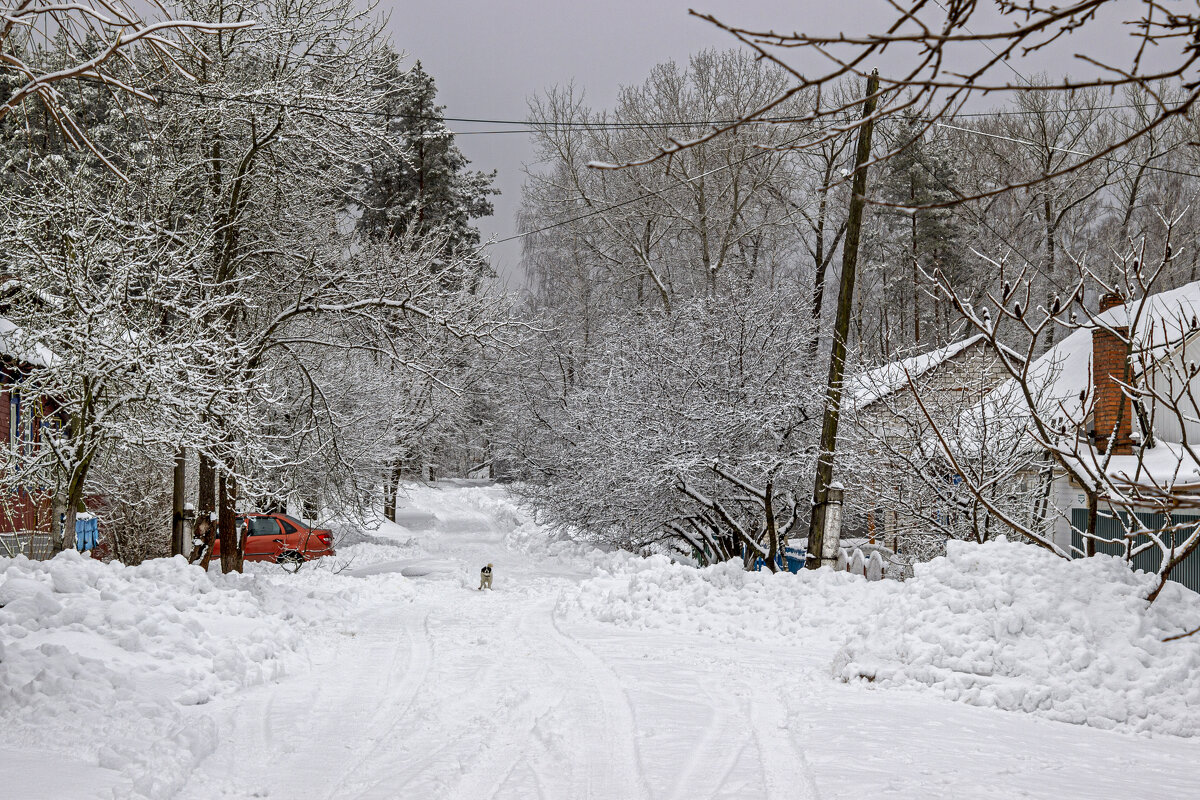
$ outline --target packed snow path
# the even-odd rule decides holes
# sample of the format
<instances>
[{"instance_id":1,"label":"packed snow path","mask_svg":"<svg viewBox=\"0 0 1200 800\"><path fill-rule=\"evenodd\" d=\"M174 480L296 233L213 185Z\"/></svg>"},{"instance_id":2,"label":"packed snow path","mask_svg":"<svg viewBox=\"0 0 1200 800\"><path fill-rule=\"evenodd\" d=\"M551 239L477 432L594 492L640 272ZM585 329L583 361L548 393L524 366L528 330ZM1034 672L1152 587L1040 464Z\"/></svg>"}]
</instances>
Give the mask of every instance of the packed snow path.
<instances>
[{"instance_id":1,"label":"packed snow path","mask_svg":"<svg viewBox=\"0 0 1200 800\"><path fill-rule=\"evenodd\" d=\"M218 719L220 743L179 795L184 798L490 799L787 798L1098 798L1198 796L1192 764L1200 750L1192 740L1132 736L957 704L919 693L875 690L830 680L831 646L818 641L725 643L696 635L633 631L599 623L566 625L555 612L557 600L594 572L587 560L511 545L514 524L500 488L416 488L397 528L387 528L400 558L381 560L345 571L379 584L372 602L307 644L308 663L280 681L202 707ZM495 592L476 591L480 566L495 563Z\"/></svg>"}]
</instances>

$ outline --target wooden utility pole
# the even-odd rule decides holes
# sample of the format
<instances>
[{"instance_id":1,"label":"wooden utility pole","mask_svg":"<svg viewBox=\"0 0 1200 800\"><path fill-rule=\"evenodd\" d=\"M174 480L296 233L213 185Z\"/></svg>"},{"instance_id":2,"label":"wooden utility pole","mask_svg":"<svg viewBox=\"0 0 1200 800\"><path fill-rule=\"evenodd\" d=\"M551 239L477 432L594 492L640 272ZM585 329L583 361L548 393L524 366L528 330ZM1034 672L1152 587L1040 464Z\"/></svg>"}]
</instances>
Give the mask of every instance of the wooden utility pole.
<instances>
[{"instance_id":1,"label":"wooden utility pole","mask_svg":"<svg viewBox=\"0 0 1200 800\"><path fill-rule=\"evenodd\" d=\"M843 253L841 279L838 298L819 454L817 464L807 550L807 567L814 569L822 565L821 557L826 521L828 494L833 475L833 466L843 388L847 340L851 319L861 227L867 187L867 169L864 165L870 158L873 123L872 116L876 108L879 83L876 70L868 80L862 115L863 123L859 129L858 143Z\"/></svg>"}]
</instances>

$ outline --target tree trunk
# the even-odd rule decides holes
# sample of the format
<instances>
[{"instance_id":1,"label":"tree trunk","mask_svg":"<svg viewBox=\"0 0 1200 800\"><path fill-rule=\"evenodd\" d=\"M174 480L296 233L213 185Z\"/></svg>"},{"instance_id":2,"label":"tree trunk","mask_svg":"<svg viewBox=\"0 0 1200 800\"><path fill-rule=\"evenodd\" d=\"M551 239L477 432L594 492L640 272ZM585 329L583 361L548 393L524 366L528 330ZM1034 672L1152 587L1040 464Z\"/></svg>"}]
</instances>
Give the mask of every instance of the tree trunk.
<instances>
[{"instance_id":1,"label":"tree trunk","mask_svg":"<svg viewBox=\"0 0 1200 800\"><path fill-rule=\"evenodd\" d=\"M920 275L918 245L917 211L913 209L911 216L911 240L910 255L912 263L912 304L914 332L914 345L919 345L921 337L920 324ZM915 207L916 201L916 191L910 180L910 200Z\"/></svg>"},{"instance_id":2,"label":"tree trunk","mask_svg":"<svg viewBox=\"0 0 1200 800\"><path fill-rule=\"evenodd\" d=\"M1057 224L1054 218L1054 210L1049 195L1043 195L1043 211L1045 218L1044 246L1046 254L1046 275L1052 285L1056 277L1056 252L1055 241ZM1053 321L1048 325L1047 338L1048 347L1053 347L1056 341L1057 331L1057 325Z\"/></svg>"},{"instance_id":3,"label":"tree trunk","mask_svg":"<svg viewBox=\"0 0 1200 800\"><path fill-rule=\"evenodd\" d=\"M65 549L65 524L67 501L65 493L56 492L52 501L51 512L51 552L56 553Z\"/></svg>"},{"instance_id":4,"label":"tree trunk","mask_svg":"<svg viewBox=\"0 0 1200 800\"><path fill-rule=\"evenodd\" d=\"M860 127L843 257L843 264L834 331L819 454L817 463L807 551L812 558L807 559L807 567L814 569L820 566L829 485L832 481L846 354L846 341L848 337L854 296L858 251L867 184L867 171L864 165L870 158L873 123L870 119L875 110L878 85L877 71L873 71L867 83L866 98L863 105L863 119L868 120Z\"/></svg>"},{"instance_id":5,"label":"tree trunk","mask_svg":"<svg viewBox=\"0 0 1200 800\"><path fill-rule=\"evenodd\" d=\"M1089 491L1087 499L1087 515L1086 530L1087 536L1085 540L1085 555L1089 557L1096 555L1096 543L1095 539L1098 522L1098 497L1097 493Z\"/></svg>"},{"instance_id":6,"label":"tree trunk","mask_svg":"<svg viewBox=\"0 0 1200 800\"><path fill-rule=\"evenodd\" d=\"M51 538L59 538L60 549L66 549L68 541L74 547L75 535L75 529L79 508L83 503L83 495L85 480L89 470L90 459L85 459L76 469L70 483L66 497L65 518L61 530L61 536ZM57 520L51 522L56 524Z\"/></svg>"},{"instance_id":7,"label":"tree trunk","mask_svg":"<svg viewBox=\"0 0 1200 800\"><path fill-rule=\"evenodd\" d=\"M764 503L764 521L768 542L768 548L767 565L771 572L778 572L776 563L781 547L773 500L774 486L773 480L767 480L763 497Z\"/></svg>"},{"instance_id":8,"label":"tree trunk","mask_svg":"<svg viewBox=\"0 0 1200 800\"><path fill-rule=\"evenodd\" d=\"M184 526L183 515L185 491L186 469L186 457L183 449L176 449L172 480L172 514L171 555L183 555L189 550L184 538Z\"/></svg>"},{"instance_id":9,"label":"tree trunk","mask_svg":"<svg viewBox=\"0 0 1200 800\"><path fill-rule=\"evenodd\" d=\"M244 539L237 523L236 510L237 488L236 478L222 470L219 478L218 495L218 516L219 537L222 543L221 554L222 573L243 572Z\"/></svg>"},{"instance_id":10,"label":"tree trunk","mask_svg":"<svg viewBox=\"0 0 1200 800\"><path fill-rule=\"evenodd\" d=\"M402 467L400 459L396 459L390 466L385 476L384 491L384 516L390 521L395 522L398 503L398 490Z\"/></svg>"},{"instance_id":11,"label":"tree trunk","mask_svg":"<svg viewBox=\"0 0 1200 800\"><path fill-rule=\"evenodd\" d=\"M198 552L194 552L192 560L200 559L200 564L206 571L211 562L213 548L217 533L212 521L216 503L214 488L215 480L215 470L213 462L207 454L201 453L199 457L196 538L201 542Z\"/></svg>"},{"instance_id":12,"label":"tree trunk","mask_svg":"<svg viewBox=\"0 0 1200 800\"><path fill-rule=\"evenodd\" d=\"M823 306L823 298L827 267L827 263L825 259L824 232L827 213L828 195L828 188L823 188L820 193L816 231L816 238L814 251L815 259L815 271L812 292L811 312L814 323L814 332L809 348L809 357L815 359L819 344L819 335Z\"/></svg>"}]
</instances>

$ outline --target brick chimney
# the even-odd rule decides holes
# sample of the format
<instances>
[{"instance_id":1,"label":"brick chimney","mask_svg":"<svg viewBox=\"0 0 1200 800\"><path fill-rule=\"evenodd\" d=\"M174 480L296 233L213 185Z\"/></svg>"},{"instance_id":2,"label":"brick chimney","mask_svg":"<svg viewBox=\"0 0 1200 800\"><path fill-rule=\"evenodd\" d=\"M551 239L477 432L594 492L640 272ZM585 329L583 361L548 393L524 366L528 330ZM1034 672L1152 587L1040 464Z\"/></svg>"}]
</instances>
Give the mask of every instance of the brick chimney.
<instances>
[{"instance_id":1,"label":"brick chimney","mask_svg":"<svg viewBox=\"0 0 1200 800\"><path fill-rule=\"evenodd\" d=\"M1092 356L1092 369L1095 404L1094 409L1094 423L1096 444L1098 451L1105 452L1109 444L1108 439L1120 417L1119 427L1111 444L1113 455L1131 455L1133 451L1132 431L1132 410L1117 381L1125 381L1128 362L1126 342L1121 337L1128 338L1128 329L1127 325L1112 325L1113 332L1097 327L1093 329ZM1099 313L1124 305L1124 298L1119 292L1104 294L1099 301Z\"/></svg>"}]
</instances>

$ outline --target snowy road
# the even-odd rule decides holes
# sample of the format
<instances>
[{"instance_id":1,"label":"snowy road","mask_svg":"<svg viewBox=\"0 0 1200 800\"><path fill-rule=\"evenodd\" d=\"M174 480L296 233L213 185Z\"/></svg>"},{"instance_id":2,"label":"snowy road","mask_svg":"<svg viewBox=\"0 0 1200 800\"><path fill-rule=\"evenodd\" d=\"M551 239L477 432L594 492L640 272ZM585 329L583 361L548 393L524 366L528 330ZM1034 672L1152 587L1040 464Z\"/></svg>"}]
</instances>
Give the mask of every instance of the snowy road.
<instances>
[{"instance_id":1,"label":"snowy road","mask_svg":"<svg viewBox=\"0 0 1200 800\"><path fill-rule=\"evenodd\" d=\"M1200 747L1187 739L1138 737L957 704L924 694L840 684L828 677L833 648L813 641L721 642L705 637L635 631L599 623L567 625L555 611L559 598L593 573L585 559L532 554L504 545L513 521L478 502L480 494L502 490L449 489L414 493L404 529L393 528L397 558L350 568L373 588L359 612L311 638L303 661L280 680L193 709L218 721L220 743L177 796L190 800L215 798L500 800L767 798L1144 798L1200 796L1193 771ZM478 568L489 561L496 564L496 592L476 592Z\"/></svg>"}]
</instances>

